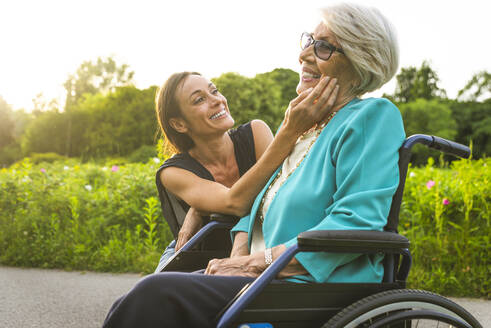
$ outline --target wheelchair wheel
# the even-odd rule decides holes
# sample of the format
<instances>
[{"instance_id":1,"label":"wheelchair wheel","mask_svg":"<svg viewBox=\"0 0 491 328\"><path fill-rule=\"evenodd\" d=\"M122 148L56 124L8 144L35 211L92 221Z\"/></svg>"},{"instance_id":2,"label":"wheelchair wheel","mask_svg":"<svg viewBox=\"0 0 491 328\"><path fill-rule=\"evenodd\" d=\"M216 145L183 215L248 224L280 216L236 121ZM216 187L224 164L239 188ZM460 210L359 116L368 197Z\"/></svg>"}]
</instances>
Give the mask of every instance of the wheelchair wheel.
<instances>
[{"instance_id":1,"label":"wheelchair wheel","mask_svg":"<svg viewBox=\"0 0 491 328\"><path fill-rule=\"evenodd\" d=\"M369 296L355 303L344 309L326 323L322 328L343 328L368 327L372 328L385 327L409 328L410 327L435 327L482 328L478 321L469 313L459 305L439 295L425 291L402 289L388 291Z\"/></svg>"}]
</instances>

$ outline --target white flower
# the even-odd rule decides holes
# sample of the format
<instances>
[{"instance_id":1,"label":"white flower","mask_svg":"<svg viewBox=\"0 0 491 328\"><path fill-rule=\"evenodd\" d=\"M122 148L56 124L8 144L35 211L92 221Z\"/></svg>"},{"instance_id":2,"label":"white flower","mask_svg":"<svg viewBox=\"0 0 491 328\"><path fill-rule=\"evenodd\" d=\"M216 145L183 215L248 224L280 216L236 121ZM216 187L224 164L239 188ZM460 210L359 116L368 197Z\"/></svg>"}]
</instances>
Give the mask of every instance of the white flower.
<instances>
[{"instance_id":1,"label":"white flower","mask_svg":"<svg viewBox=\"0 0 491 328\"><path fill-rule=\"evenodd\" d=\"M85 185L85 189L89 191L92 191L92 186L90 185Z\"/></svg>"},{"instance_id":2,"label":"white flower","mask_svg":"<svg viewBox=\"0 0 491 328\"><path fill-rule=\"evenodd\" d=\"M64 169L65 170L69 170L69 167L68 166L64 166L63 170Z\"/></svg>"},{"instance_id":3,"label":"white flower","mask_svg":"<svg viewBox=\"0 0 491 328\"><path fill-rule=\"evenodd\" d=\"M160 159L156 157L153 158L154 163L159 164L160 163Z\"/></svg>"},{"instance_id":4,"label":"white flower","mask_svg":"<svg viewBox=\"0 0 491 328\"><path fill-rule=\"evenodd\" d=\"M108 169L105 165L103 168L102 166L102 170L105 171Z\"/></svg>"},{"instance_id":5,"label":"white flower","mask_svg":"<svg viewBox=\"0 0 491 328\"><path fill-rule=\"evenodd\" d=\"M413 177L417 175L416 174L415 172L410 172L409 177Z\"/></svg>"}]
</instances>

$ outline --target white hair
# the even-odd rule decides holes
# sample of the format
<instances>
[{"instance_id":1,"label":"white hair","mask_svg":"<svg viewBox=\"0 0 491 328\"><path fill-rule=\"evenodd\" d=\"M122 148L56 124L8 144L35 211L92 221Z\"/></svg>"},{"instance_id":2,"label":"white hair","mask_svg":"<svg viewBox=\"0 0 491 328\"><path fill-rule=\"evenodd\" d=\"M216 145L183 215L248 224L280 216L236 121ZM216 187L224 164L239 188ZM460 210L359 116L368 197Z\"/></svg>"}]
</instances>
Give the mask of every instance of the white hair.
<instances>
[{"instance_id":1,"label":"white hair","mask_svg":"<svg viewBox=\"0 0 491 328\"><path fill-rule=\"evenodd\" d=\"M352 64L359 78L358 85L353 86L352 94L359 95L376 90L389 81L396 73L399 63L399 50L395 28L381 13L378 9L354 4L343 3L321 9L322 19L336 37L340 46Z\"/></svg>"}]
</instances>

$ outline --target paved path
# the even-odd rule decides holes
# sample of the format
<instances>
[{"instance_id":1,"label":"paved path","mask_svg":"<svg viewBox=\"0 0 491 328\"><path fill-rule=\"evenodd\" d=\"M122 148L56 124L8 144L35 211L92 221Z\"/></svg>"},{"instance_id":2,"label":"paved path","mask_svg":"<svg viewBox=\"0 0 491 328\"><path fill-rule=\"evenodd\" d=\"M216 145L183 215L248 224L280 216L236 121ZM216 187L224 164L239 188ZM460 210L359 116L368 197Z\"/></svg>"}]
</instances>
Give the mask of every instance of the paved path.
<instances>
[{"instance_id":1,"label":"paved path","mask_svg":"<svg viewBox=\"0 0 491 328\"><path fill-rule=\"evenodd\" d=\"M85 328L100 327L109 308L113 301L132 287L142 277L136 274L116 274L85 272L68 272L57 270L25 269L6 267L0 267L0 327L5 328L59 328ZM471 299L453 299L478 318L485 328L491 328L491 301Z\"/></svg>"}]
</instances>

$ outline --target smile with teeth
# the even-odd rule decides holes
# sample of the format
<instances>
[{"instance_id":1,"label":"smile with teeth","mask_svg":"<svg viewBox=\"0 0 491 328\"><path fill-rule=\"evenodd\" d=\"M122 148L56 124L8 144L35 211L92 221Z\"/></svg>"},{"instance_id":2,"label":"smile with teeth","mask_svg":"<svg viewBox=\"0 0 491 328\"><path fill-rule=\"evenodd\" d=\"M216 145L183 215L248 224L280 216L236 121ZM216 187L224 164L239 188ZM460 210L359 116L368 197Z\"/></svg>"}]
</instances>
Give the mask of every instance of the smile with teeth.
<instances>
[{"instance_id":1,"label":"smile with teeth","mask_svg":"<svg viewBox=\"0 0 491 328\"><path fill-rule=\"evenodd\" d=\"M306 71L302 72L302 78L307 79L317 79L321 77L321 75L313 74L315 73L305 72Z\"/></svg>"},{"instance_id":2,"label":"smile with teeth","mask_svg":"<svg viewBox=\"0 0 491 328\"><path fill-rule=\"evenodd\" d=\"M211 120L217 119L227 114L228 113L224 110L219 111L221 112L216 113L211 116L210 117Z\"/></svg>"}]
</instances>

